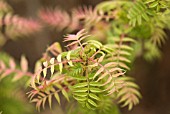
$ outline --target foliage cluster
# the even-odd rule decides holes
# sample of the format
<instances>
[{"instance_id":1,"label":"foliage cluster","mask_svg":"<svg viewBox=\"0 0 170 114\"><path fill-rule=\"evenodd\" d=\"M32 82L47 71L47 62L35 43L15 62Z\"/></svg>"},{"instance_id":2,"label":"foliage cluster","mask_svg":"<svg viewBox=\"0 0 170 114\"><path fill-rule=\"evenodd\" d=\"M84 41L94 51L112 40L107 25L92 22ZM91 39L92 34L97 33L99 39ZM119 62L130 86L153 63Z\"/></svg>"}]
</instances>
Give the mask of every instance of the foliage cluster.
<instances>
[{"instance_id":1,"label":"foliage cluster","mask_svg":"<svg viewBox=\"0 0 170 114\"><path fill-rule=\"evenodd\" d=\"M133 66L133 63L136 57L143 56L146 60L151 61L160 57L160 48L166 41L166 36L165 29L170 29L170 24L168 23L170 20L170 0L138 0L134 1L130 0L116 0L112 1L107 1L99 3L95 8L89 7L85 7L72 10L70 14L65 11L57 9L52 10L48 9L44 9L40 11L39 16L41 23L38 23L30 21L20 21L23 19L13 16L10 20L7 13L2 13L1 24L2 35L7 35L7 33L4 34L4 27L12 29L11 25L16 27L12 33L29 33L39 30L41 26L49 26L72 33L72 32L79 31L75 34L69 34L64 37L64 41L67 45L65 50L63 51L57 42L48 47L42 58L35 64L35 72L33 73L28 72L27 61L23 56L21 60L21 70L16 70L14 61L10 59L9 68L4 65L3 61L0 62L0 67L1 79L12 73L18 74L12 80L17 80L24 76L29 76L29 82L32 89L28 94L31 101L36 103L36 107L39 111L41 106L44 108L47 101L51 107L53 97L60 105L60 99L62 94L69 102L71 98L75 100L82 106L89 110L92 110L96 113L109 113L110 110L113 104L118 103L122 104L123 107L127 106L130 111L134 105L138 104L141 97L138 85L135 83L133 78L129 76L129 72ZM5 6L1 12L5 12L7 7ZM24 27L24 30L20 31L20 26ZM1 8L2 4L7 5L3 1L0 5ZM17 19L21 20L15 23ZM30 26L31 25L37 25L35 26ZM10 35L15 36L15 34Z\"/></svg>"}]
</instances>

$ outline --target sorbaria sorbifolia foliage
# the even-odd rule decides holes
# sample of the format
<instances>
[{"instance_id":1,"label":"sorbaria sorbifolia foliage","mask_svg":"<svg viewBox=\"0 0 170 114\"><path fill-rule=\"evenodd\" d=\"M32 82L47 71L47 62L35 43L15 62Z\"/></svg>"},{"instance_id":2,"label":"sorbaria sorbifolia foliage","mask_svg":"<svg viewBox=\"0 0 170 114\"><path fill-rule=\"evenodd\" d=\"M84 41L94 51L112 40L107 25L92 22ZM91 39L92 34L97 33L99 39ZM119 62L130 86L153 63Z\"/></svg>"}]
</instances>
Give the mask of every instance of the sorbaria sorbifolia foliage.
<instances>
[{"instance_id":1,"label":"sorbaria sorbifolia foliage","mask_svg":"<svg viewBox=\"0 0 170 114\"><path fill-rule=\"evenodd\" d=\"M27 19L14 14L13 11L12 7L9 6L4 0L0 0L0 46L4 45L5 42L10 39L15 40L16 38L24 35L25 36L35 32L41 31L40 30L41 27L39 22L35 20L31 19Z\"/></svg>"},{"instance_id":2,"label":"sorbaria sorbifolia foliage","mask_svg":"<svg viewBox=\"0 0 170 114\"><path fill-rule=\"evenodd\" d=\"M103 102L105 102L100 100L107 96L114 99L119 99L119 103L125 102L122 105L127 106L131 109L135 105L139 103L139 97L142 97L138 91L138 86L134 83L132 78L125 76L126 71L130 69L126 63L130 63L130 60L123 56L121 52L129 53L133 49L128 46L123 46L123 44L119 46L109 45L103 45L99 42L95 40L90 40L83 42L82 41L88 37L90 37L85 30L81 30L76 34L72 34L68 35L64 38L64 42L69 42L67 46L70 50L64 52L58 51L61 53L56 54L56 57L53 57L49 60L43 62L43 68L39 67L36 73L31 82L31 85L34 90L29 93L29 97L31 98L32 102L36 102L37 109L39 109L41 105L43 106L47 99L49 102L50 107L51 105L51 100L53 95L60 104L60 100L59 93L60 91L68 101L70 96L67 94L71 93L71 96L84 107L92 110L99 109L103 108ZM133 43L133 40L125 37L122 41L123 42ZM48 72L48 68L50 71L50 79L46 80ZM120 50L117 52L117 47L123 47L124 52ZM44 75L41 78L41 73ZM117 38L117 42L121 42L118 40ZM38 95L40 97L35 97Z\"/></svg>"},{"instance_id":3,"label":"sorbaria sorbifolia foliage","mask_svg":"<svg viewBox=\"0 0 170 114\"><path fill-rule=\"evenodd\" d=\"M30 75L30 83L32 90L27 93L32 102L35 102L38 110L42 107L45 107L45 103L48 102L51 108L53 97L60 104L61 95L63 95L67 100L74 99L78 104L87 109L96 111L96 113L106 111L111 108L113 103L120 103L123 107L127 106L129 110L135 105L139 103L141 96L138 85L134 83L134 79L129 74L129 72L133 66L133 62L137 56L142 56L149 61L160 57L160 51L159 49L166 40L166 33L163 31L170 28L170 9L169 11L170 4L170 0L138 0L134 1L130 0L116 0L112 1L107 1L99 3L95 8L87 7L79 8L75 9L69 14L65 11L60 10L56 8L55 10L44 9L40 11L39 16L42 22L42 26L48 25L58 29L59 30L64 30L69 32L78 31L76 34L69 34L65 36L64 41L67 44L64 52L57 42L48 47L42 58L37 63L35 69L35 73L28 73L24 65L22 65L20 73L24 70L26 75ZM2 61L1 63L1 68L3 68L2 72L5 72L6 66L5 68ZM14 62L12 60L9 67L14 69ZM21 63L25 62L27 61L23 58ZM108 102L113 101L115 102Z\"/></svg>"}]
</instances>

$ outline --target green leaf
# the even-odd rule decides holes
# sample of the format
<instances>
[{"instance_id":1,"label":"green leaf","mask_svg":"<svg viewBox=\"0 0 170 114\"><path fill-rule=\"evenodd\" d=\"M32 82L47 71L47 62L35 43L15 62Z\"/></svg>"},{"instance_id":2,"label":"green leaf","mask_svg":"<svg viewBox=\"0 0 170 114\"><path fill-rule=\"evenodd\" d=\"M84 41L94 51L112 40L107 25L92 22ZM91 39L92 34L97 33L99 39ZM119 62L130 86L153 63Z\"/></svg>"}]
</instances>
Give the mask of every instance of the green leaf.
<instances>
[{"instance_id":1,"label":"green leaf","mask_svg":"<svg viewBox=\"0 0 170 114\"><path fill-rule=\"evenodd\" d=\"M127 85L135 88L139 88L140 87L136 84L132 82L127 82Z\"/></svg>"},{"instance_id":2,"label":"green leaf","mask_svg":"<svg viewBox=\"0 0 170 114\"><path fill-rule=\"evenodd\" d=\"M97 88L95 88L91 87L90 90L92 93L101 93L103 91L101 89Z\"/></svg>"},{"instance_id":3,"label":"green leaf","mask_svg":"<svg viewBox=\"0 0 170 114\"><path fill-rule=\"evenodd\" d=\"M154 1L156 2L153 2L150 4L149 5L150 8L153 8L157 6L158 5L158 1Z\"/></svg>"},{"instance_id":4,"label":"green leaf","mask_svg":"<svg viewBox=\"0 0 170 114\"><path fill-rule=\"evenodd\" d=\"M86 103L86 107L91 110L94 110L94 108L93 108L88 104L90 103Z\"/></svg>"},{"instance_id":5,"label":"green leaf","mask_svg":"<svg viewBox=\"0 0 170 114\"><path fill-rule=\"evenodd\" d=\"M90 93L89 96L94 99L100 101L100 98L96 95L92 93Z\"/></svg>"},{"instance_id":6,"label":"green leaf","mask_svg":"<svg viewBox=\"0 0 170 114\"><path fill-rule=\"evenodd\" d=\"M147 21L149 21L149 19L148 15L144 13L143 15L142 13L142 17Z\"/></svg>"},{"instance_id":7,"label":"green leaf","mask_svg":"<svg viewBox=\"0 0 170 114\"><path fill-rule=\"evenodd\" d=\"M97 105L93 100L89 99L88 100L88 101L92 106L97 107Z\"/></svg>"},{"instance_id":8,"label":"green leaf","mask_svg":"<svg viewBox=\"0 0 170 114\"><path fill-rule=\"evenodd\" d=\"M55 98L60 105L60 98L57 92L54 93Z\"/></svg>"},{"instance_id":9,"label":"green leaf","mask_svg":"<svg viewBox=\"0 0 170 114\"><path fill-rule=\"evenodd\" d=\"M72 92L79 92L77 93L82 92L87 92L88 90L88 88L78 88L80 89L76 89Z\"/></svg>"},{"instance_id":10,"label":"green leaf","mask_svg":"<svg viewBox=\"0 0 170 114\"><path fill-rule=\"evenodd\" d=\"M147 0L143 3L147 4L155 1L156 0Z\"/></svg>"},{"instance_id":11,"label":"green leaf","mask_svg":"<svg viewBox=\"0 0 170 114\"><path fill-rule=\"evenodd\" d=\"M137 18L138 25L141 25L142 23L142 18L140 14Z\"/></svg>"},{"instance_id":12,"label":"green leaf","mask_svg":"<svg viewBox=\"0 0 170 114\"><path fill-rule=\"evenodd\" d=\"M82 102L86 101L88 99L86 97L74 96L73 96L77 101Z\"/></svg>"},{"instance_id":13,"label":"green leaf","mask_svg":"<svg viewBox=\"0 0 170 114\"><path fill-rule=\"evenodd\" d=\"M149 19L148 13L149 9L148 9L146 4L143 4L145 3L141 1L137 1L137 2L133 4L131 9L129 10L127 18L128 17L130 19L129 24L133 26L136 26L136 23L138 23L138 25L141 25L143 21L144 18L147 22Z\"/></svg>"},{"instance_id":14,"label":"green leaf","mask_svg":"<svg viewBox=\"0 0 170 114\"><path fill-rule=\"evenodd\" d=\"M100 87L102 85L98 82L90 82L91 83L88 85L92 86L96 86Z\"/></svg>"},{"instance_id":15,"label":"green leaf","mask_svg":"<svg viewBox=\"0 0 170 114\"><path fill-rule=\"evenodd\" d=\"M89 94L87 93L74 93L74 96L85 97Z\"/></svg>"},{"instance_id":16,"label":"green leaf","mask_svg":"<svg viewBox=\"0 0 170 114\"><path fill-rule=\"evenodd\" d=\"M73 76L72 78L82 81L80 80L87 80L86 77L82 76Z\"/></svg>"},{"instance_id":17,"label":"green leaf","mask_svg":"<svg viewBox=\"0 0 170 114\"><path fill-rule=\"evenodd\" d=\"M84 83L79 83L73 86L74 90L76 88L80 88L85 87L89 84L86 82L82 82Z\"/></svg>"},{"instance_id":18,"label":"green leaf","mask_svg":"<svg viewBox=\"0 0 170 114\"><path fill-rule=\"evenodd\" d=\"M90 41L86 41L93 45L99 49L103 46L102 45L99 41L93 40L88 40Z\"/></svg>"},{"instance_id":19,"label":"green leaf","mask_svg":"<svg viewBox=\"0 0 170 114\"><path fill-rule=\"evenodd\" d=\"M64 88L62 91L62 93L67 100L68 102L69 100L69 98L67 93Z\"/></svg>"}]
</instances>

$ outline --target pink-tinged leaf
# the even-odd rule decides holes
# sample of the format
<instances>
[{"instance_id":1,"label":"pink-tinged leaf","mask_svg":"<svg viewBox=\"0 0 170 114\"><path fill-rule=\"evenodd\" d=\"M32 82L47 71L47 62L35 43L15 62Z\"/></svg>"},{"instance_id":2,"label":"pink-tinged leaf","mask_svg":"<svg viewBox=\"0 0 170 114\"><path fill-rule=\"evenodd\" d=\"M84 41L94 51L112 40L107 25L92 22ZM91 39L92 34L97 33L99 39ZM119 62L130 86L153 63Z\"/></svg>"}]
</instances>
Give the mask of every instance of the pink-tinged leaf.
<instances>
[{"instance_id":1,"label":"pink-tinged leaf","mask_svg":"<svg viewBox=\"0 0 170 114\"><path fill-rule=\"evenodd\" d=\"M100 57L98 61L99 63L102 62L105 56L106 55L104 55Z\"/></svg>"},{"instance_id":2,"label":"pink-tinged leaf","mask_svg":"<svg viewBox=\"0 0 170 114\"><path fill-rule=\"evenodd\" d=\"M116 89L114 88L112 88L108 93L107 95L110 95L114 93L115 91L116 93Z\"/></svg>"},{"instance_id":3,"label":"pink-tinged leaf","mask_svg":"<svg viewBox=\"0 0 170 114\"><path fill-rule=\"evenodd\" d=\"M119 103L121 103L125 101L130 98L130 95L132 94L125 94L124 97L123 95L119 101Z\"/></svg>"},{"instance_id":4,"label":"pink-tinged leaf","mask_svg":"<svg viewBox=\"0 0 170 114\"><path fill-rule=\"evenodd\" d=\"M115 82L113 82L103 91L108 91L109 90L115 86Z\"/></svg>"},{"instance_id":5,"label":"pink-tinged leaf","mask_svg":"<svg viewBox=\"0 0 170 114\"><path fill-rule=\"evenodd\" d=\"M50 9L43 9L39 12L39 16L44 23L51 26L56 28L60 30L61 30L69 26L70 26L70 24L72 21L68 13L59 9L56 8L52 10Z\"/></svg>"},{"instance_id":6,"label":"pink-tinged leaf","mask_svg":"<svg viewBox=\"0 0 170 114\"><path fill-rule=\"evenodd\" d=\"M123 70L119 68L113 68L108 71L111 73L117 71L121 72Z\"/></svg>"},{"instance_id":7,"label":"pink-tinged leaf","mask_svg":"<svg viewBox=\"0 0 170 114\"><path fill-rule=\"evenodd\" d=\"M21 63L20 63L22 71L25 72L27 72L28 68L28 62L24 56L22 56L21 59Z\"/></svg>"},{"instance_id":8,"label":"pink-tinged leaf","mask_svg":"<svg viewBox=\"0 0 170 114\"><path fill-rule=\"evenodd\" d=\"M67 35L64 39L64 42L69 41L71 41L78 40L76 35L72 34L69 34L71 35Z\"/></svg>"},{"instance_id":9,"label":"pink-tinged leaf","mask_svg":"<svg viewBox=\"0 0 170 114\"><path fill-rule=\"evenodd\" d=\"M44 97L42 103L43 109L45 109L45 104L47 97Z\"/></svg>"},{"instance_id":10,"label":"pink-tinged leaf","mask_svg":"<svg viewBox=\"0 0 170 114\"><path fill-rule=\"evenodd\" d=\"M130 68L125 64L121 62L119 62L119 66L128 70L130 70Z\"/></svg>"},{"instance_id":11,"label":"pink-tinged leaf","mask_svg":"<svg viewBox=\"0 0 170 114\"><path fill-rule=\"evenodd\" d=\"M133 94L138 96L138 97L142 98L142 97L139 91L134 88L129 88L129 92L130 90L132 94L133 92Z\"/></svg>"},{"instance_id":12,"label":"pink-tinged leaf","mask_svg":"<svg viewBox=\"0 0 170 114\"><path fill-rule=\"evenodd\" d=\"M104 71L104 67L101 67L96 73L93 78L94 80L96 77L97 76Z\"/></svg>"},{"instance_id":13,"label":"pink-tinged leaf","mask_svg":"<svg viewBox=\"0 0 170 114\"><path fill-rule=\"evenodd\" d=\"M68 47L66 46L68 49L69 50L74 50L78 48L79 48L78 45L78 43L77 43L75 44L74 44Z\"/></svg>"},{"instance_id":14,"label":"pink-tinged leaf","mask_svg":"<svg viewBox=\"0 0 170 114\"><path fill-rule=\"evenodd\" d=\"M117 65L117 63L115 62L111 62L104 65L104 67L118 66Z\"/></svg>"},{"instance_id":15,"label":"pink-tinged leaf","mask_svg":"<svg viewBox=\"0 0 170 114\"><path fill-rule=\"evenodd\" d=\"M112 77L116 77L124 75L124 72L119 72L121 73L117 73L113 75L112 76Z\"/></svg>"},{"instance_id":16,"label":"pink-tinged leaf","mask_svg":"<svg viewBox=\"0 0 170 114\"><path fill-rule=\"evenodd\" d=\"M56 83L57 83L65 79L65 77L63 76L57 76L55 81L53 82Z\"/></svg>"},{"instance_id":17,"label":"pink-tinged leaf","mask_svg":"<svg viewBox=\"0 0 170 114\"><path fill-rule=\"evenodd\" d=\"M84 20L87 27L89 26L87 25L91 25L96 23L101 19L101 15L100 17L96 9L94 9L91 7L84 7L82 8L78 8L78 9L73 11L74 16L80 20L83 19Z\"/></svg>"},{"instance_id":18,"label":"pink-tinged leaf","mask_svg":"<svg viewBox=\"0 0 170 114\"><path fill-rule=\"evenodd\" d=\"M6 66L3 61L0 61L0 69L2 69L2 70L6 68Z\"/></svg>"},{"instance_id":19,"label":"pink-tinged leaf","mask_svg":"<svg viewBox=\"0 0 170 114\"><path fill-rule=\"evenodd\" d=\"M112 81L112 77L110 75L109 77L105 83L101 85L104 86L111 82Z\"/></svg>"},{"instance_id":20,"label":"pink-tinged leaf","mask_svg":"<svg viewBox=\"0 0 170 114\"><path fill-rule=\"evenodd\" d=\"M137 96L134 96L133 102L135 106L136 105L139 103L139 100Z\"/></svg>"},{"instance_id":21,"label":"pink-tinged leaf","mask_svg":"<svg viewBox=\"0 0 170 114\"><path fill-rule=\"evenodd\" d=\"M86 35L87 33L85 29L83 29L79 31L76 35L78 39L81 37Z\"/></svg>"},{"instance_id":22,"label":"pink-tinged leaf","mask_svg":"<svg viewBox=\"0 0 170 114\"><path fill-rule=\"evenodd\" d=\"M35 101L35 103L39 101L39 99L35 99L31 100L31 103L34 103Z\"/></svg>"},{"instance_id":23,"label":"pink-tinged leaf","mask_svg":"<svg viewBox=\"0 0 170 114\"><path fill-rule=\"evenodd\" d=\"M55 53L55 55L57 55L61 53L62 51L61 45L57 42L53 43L50 47L48 47L47 51L52 51L50 52Z\"/></svg>"},{"instance_id":24,"label":"pink-tinged leaf","mask_svg":"<svg viewBox=\"0 0 170 114\"><path fill-rule=\"evenodd\" d=\"M31 101L35 95L38 95L36 94L40 91L34 90L31 91L25 94L28 94L28 99L29 97Z\"/></svg>"},{"instance_id":25,"label":"pink-tinged leaf","mask_svg":"<svg viewBox=\"0 0 170 114\"><path fill-rule=\"evenodd\" d=\"M36 104L36 108L39 112L40 111L40 107L41 107L42 100L39 100Z\"/></svg>"},{"instance_id":26,"label":"pink-tinged leaf","mask_svg":"<svg viewBox=\"0 0 170 114\"><path fill-rule=\"evenodd\" d=\"M39 92L38 92L37 94L43 97L47 96L43 93Z\"/></svg>"},{"instance_id":27,"label":"pink-tinged leaf","mask_svg":"<svg viewBox=\"0 0 170 114\"><path fill-rule=\"evenodd\" d=\"M0 80L1 80L5 77L9 75L13 72L13 71L9 69L5 71L3 71L5 72L1 74Z\"/></svg>"},{"instance_id":28,"label":"pink-tinged leaf","mask_svg":"<svg viewBox=\"0 0 170 114\"><path fill-rule=\"evenodd\" d=\"M87 35L82 37L78 40L81 41L90 36L91 35Z\"/></svg>"},{"instance_id":29,"label":"pink-tinged leaf","mask_svg":"<svg viewBox=\"0 0 170 114\"><path fill-rule=\"evenodd\" d=\"M72 46L78 43L80 41L75 41L71 43L66 46L67 47Z\"/></svg>"},{"instance_id":30,"label":"pink-tinged leaf","mask_svg":"<svg viewBox=\"0 0 170 114\"><path fill-rule=\"evenodd\" d=\"M128 93L128 89L126 88L122 88L124 89L121 89L117 95L117 97L120 97L127 93Z\"/></svg>"},{"instance_id":31,"label":"pink-tinged leaf","mask_svg":"<svg viewBox=\"0 0 170 114\"><path fill-rule=\"evenodd\" d=\"M115 83L119 84L123 84L125 82L122 80L117 79ZM119 78L120 78L120 77L119 76Z\"/></svg>"},{"instance_id":32,"label":"pink-tinged leaf","mask_svg":"<svg viewBox=\"0 0 170 114\"><path fill-rule=\"evenodd\" d=\"M20 16L12 15L11 13L7 13L6 17L5 15L5 21L4 19L6 26L11 26L13 27L9 30L8 31L9 34L7 35L11 36L10 39L13 35L13 37L20 35L27 35L34 32L39 31L41 28L41 26L39 22L31 19L27 19L19 17Z\"/></svg>"},{"instance_id":33,"label":"pink-tinged leaf","mask_svg":"<svg viewBox=\"0 0 170 114\"><path fill-rule=\"evenodd\" d=\"M10 59L9 62L10 67L13 71L15 69L16 65L13 59Z\"/></svg>"},{"instance_id":34,"label":"pink-tinged leaf","mask_svg":"<svg viewBox=\"0 0 170 114\"><path fill-rule=\"evenodd\" d=\"M14 78L11 80L14 82L22 78L23 76L23 74L22 73L18 73L16 74L15 74Z\"/></svg>"},{"instance_id":35,"label":"pink-tinged leaf","mask_svg":"<svg viewBox=\"0 0 170 114\"><path fill-rule=\"evenodd\" d=\"M128 59L124 57L119 57L119 60L129 63L130 63L132 62Z\"/></svg>"},{"instance_id":36,"label":"pink-tinged leaf","mask_svg":"<svg viewBox=\"0 0 170 114\"><path fill-rule=\"evenodd\" d=\"M131 103L131 99L128 99L128 101L127 99L121 107L124 107L130 104Z\"/></svg>"},{"instance_id":37,"label":"pink-tinged leaf","mask_svg":"<svg viewBox=\"0 0 170 114\"><path fill-rule=\"evenodd\" d=\"M106 72L100 76L97 81L101 80L102 79L108 75L110 73Z\"/></svg>"}]
</instances>

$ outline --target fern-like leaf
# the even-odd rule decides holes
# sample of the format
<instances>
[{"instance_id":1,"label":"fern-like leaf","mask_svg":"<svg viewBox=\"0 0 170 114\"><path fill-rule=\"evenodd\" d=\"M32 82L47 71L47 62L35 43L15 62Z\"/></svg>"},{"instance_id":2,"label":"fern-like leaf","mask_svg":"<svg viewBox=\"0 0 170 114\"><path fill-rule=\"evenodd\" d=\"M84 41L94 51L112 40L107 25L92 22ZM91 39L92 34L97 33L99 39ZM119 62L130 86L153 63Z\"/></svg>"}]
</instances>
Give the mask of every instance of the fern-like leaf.
<instances>
[{"instance_id":1,"label":"fern-like leaf","mask_svg":"<svg viewBox=\"0 0 170 114\"><path fill-rule=\"evenodd\" d=\"M128 106L128 109L131 110L133 106L133 105L137 105L139 102L139 98L141 98L141 94L139 93L137 89L139 88L137 84L136 86L136 84L132 82L133 79L129 77L122 77L117 80L123 81L124 81L124 82L119 91L117 95L118 98L120 98L119 103L123 103L122 107L127 106Z\"/></svg>"},{"instance_id":2,"label":"fern-like leaf","mask_svg":"<svg viewBox=\"0 0 170 114\"><path fill-rule=\"evenodd\" d=\"M82 44L81 41L90 36L88 35L87 34L86 30L83 29L81 30L76 34L67 35L64 39L64 42L73 41L71 43L66 46L68 47L76 45L80 45L82 48Z\"/></svg>"},{"instance_id":3,"label":"fern-like leaf","mask_svg":"<svg viewBox=\"0 0 170 114\"><path fill-rule=\"evenodd\" d=\"M22 56L21 61L21 69L16 68L16 64L13 59L10 59L9 61L9 65L7 65L2 61L0 61L0 76L1 74L0 79L1 80L6 77L12 74L14 74L13 79L12 77L12 81L16 81L24 77L24 76L33 77L34 74L30 72L28 72L28 68L27 59L26 61L25 57Z\"/></svg>"},{"instance_id":4,"label":"fern-like leaf","mask_svg":"<svg viewBox=\"0 0 170 114\"><path fill-rule=\"evenodd\" d=\"M45 23L53 27L55 27L60 30L61 30L67 27L71 22L71 18L67 12L62 10L60 10L56 8L57 9L51 10L53 9L44 9L40 10L39 15L40 19Z\"/></svg>"},{"instance_id":5,"label":"fern-like leaf","mask_svg":"<svg viewBox=\"0 0 170 114\"><path fill-rule=\"evenodd\" d=\"M138 22L138 25L141 25L144 20L147 21L149 21L150 18L148 18L152 15L154 15L154 13L149 10L145 4L141 1L137 1L132 7L129 11L128 16L128 17L130 20L129 24L135 26Z\"/></svg>"},{"instance_id":6,"label":"fern-like leaf","mask_svg":"<svg viewBox=\"0 0 170 114\"><path fill-rule=\"evenodd\" d=\"M102 19L102 17L98 14L97 9L94 8L94 9L91 7L82 7L84 8L80 8L73 10L73 17L75 17L79 20L81 21L81 20L85 21L83 23L87 29L90 25L91 26L94 25Z\"/></svg>"}]
</instances>

